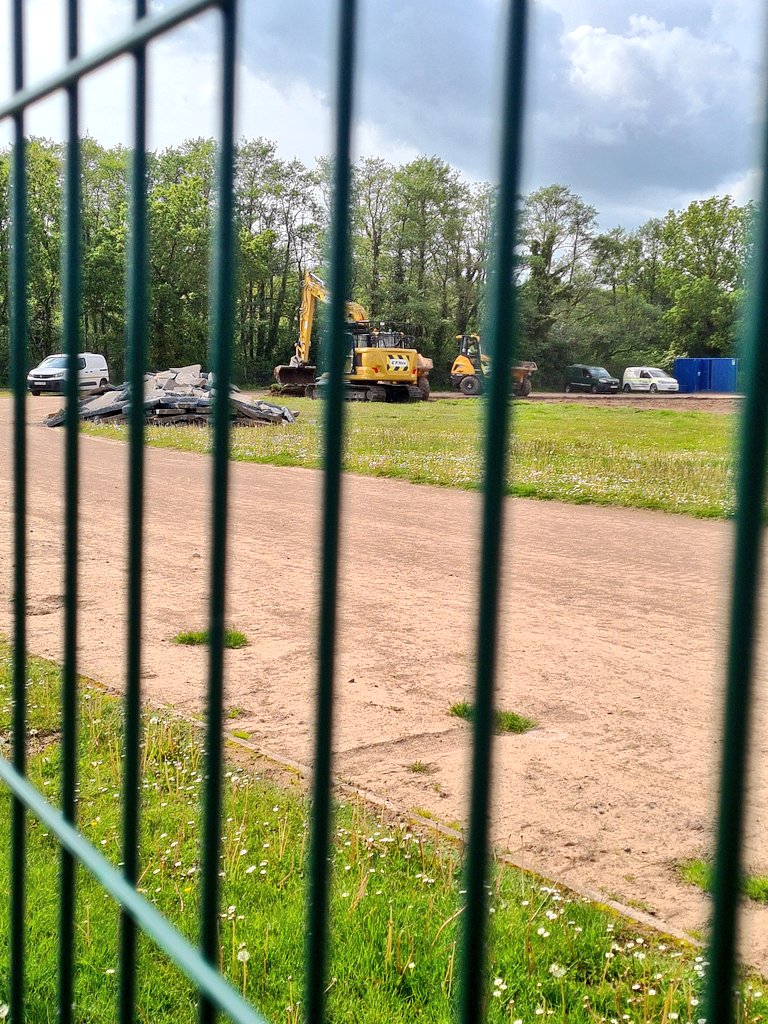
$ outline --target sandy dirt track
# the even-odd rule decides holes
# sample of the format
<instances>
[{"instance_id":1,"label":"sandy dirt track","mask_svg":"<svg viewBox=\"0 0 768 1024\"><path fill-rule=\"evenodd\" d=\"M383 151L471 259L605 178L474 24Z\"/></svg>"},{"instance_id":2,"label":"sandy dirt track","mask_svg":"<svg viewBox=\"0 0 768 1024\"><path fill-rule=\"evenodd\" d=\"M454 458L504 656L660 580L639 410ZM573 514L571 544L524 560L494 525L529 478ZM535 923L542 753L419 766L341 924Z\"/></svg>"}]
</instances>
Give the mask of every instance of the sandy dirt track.
<instances>
[{"instance_id":1,"label":"sandy dirt track","mask_svg":"<svg viewBox=\"0 0 768 1024\"><path fill-rule=\"evenodd\" d=\"M678 928L701 929L708 915L708 900L675 881L674 861L709 848L719 742L724 628L731 535L729 525L643 511L579 507L510 498L504 569L507 578L498 702L532 717L540 726L527 735L497 738L493 839L542 873L644 907ZM335 769L338 775L407 807L427 809L447 822L465 820L469 728L445 713L452 702L471 696L480 500L474 494L369 478L346 478ZM227 654L227 704L245 710L237 725L265 748L305 762L311 759L315 674L316 597L319 567L317 545L320 474L313 471L233 463L229 622L250 636L250 647ZM194 713L203 706L206 652L176 647L169 640L178 630L205 626L210 461L194 454L148 449L144 681L146 696ZM124 675L127 446L82 437L80 670L120 690ZM57 399L30 400L29 645L32 652L57 658L61 655L63 432L38 425ZM0 578L3 596L0 630L10 629L11 404L0 398ZM768 870L768 787L763 772L753 775L748 858L752 869ZM768 910L748 908L745 952L752 962L768 971ZM762 656L754 760L763 765L768 740ZM432 766L425 776L406 770L416 760Z\"/></svg>"}]
</instances>

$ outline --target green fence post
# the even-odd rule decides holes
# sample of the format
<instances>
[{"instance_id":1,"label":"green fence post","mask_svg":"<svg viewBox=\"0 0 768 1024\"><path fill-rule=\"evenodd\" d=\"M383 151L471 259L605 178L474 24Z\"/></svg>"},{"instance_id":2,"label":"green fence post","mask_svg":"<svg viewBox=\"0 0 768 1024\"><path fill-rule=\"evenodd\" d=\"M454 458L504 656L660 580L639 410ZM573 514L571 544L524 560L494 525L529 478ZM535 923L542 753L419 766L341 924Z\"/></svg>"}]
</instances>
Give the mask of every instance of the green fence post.
<instances>
[{"instance_id":1,"label":"green fence post","mask_svg":"<svg viewBox=\"0 0 768 1024\"><path fill-rule=\"evenodd\" d=\"M498 189L495 212L486 332L493 361L485 428L485 457L479 614L477 644L470 823L466 873L466 900L460 1002L461 1024L477 1024L484 1015L485 937L488 911L486 892L491 756L493 732L493 696L497 654L500 565L503 548L504 495L506 491L510 377L517 341L516 299L513 281L519 182L522 146L527 12L527 0L511 0L506 31Z\"/></svg>"},{"instance_id":2,"label":"green fence post","mask_svg":"<svg viewBox=\"0 0 768 1024\"><path fill-rule=\"evenodd\" d=\"M148 291L146 112L146 51L141 45L134 53L134 147L132 161L128 279L126 293L126 342L130 391L128 574L129 578L123 791L123 875L131 885L137 884L139 865L142 595L144 480L144 379L147 339ZM133 1024L136 987L136 924L123 909L121 916L119 1015L120 1024ZM146 0L135 0L135 18L138 23L146 14Z\"/></svg>"},{"instance_id":3,"label":"green fence post","mask_svg":"<svg viewBox=\"0 0 768 1024\"><path fill-rule=\"evenodd\" d=\"M323 335L328 382L325 396L323 506L321 533L322 554L315 747L305 965L305 1011L307 1024L324 1024L330 872L331 784L331 763L338 578L338 559L344 414L344 363L347 352L345 315L349 256L349 203L353 85L356 35L356 0L339 0L336 49L335 118L330 255L330 306Z\"/></svg>"},{"instance_id":4,"label":"green fence post","mask_svg":"<svg viewBox=\"0 0 768 1024\"><path fill-rule=\"evenodd\" d=\"M26 529L27 507L26 479L26 389L27 349L26 149L24 134L24 112L14 114L14 141L12 159L10 297L11 367L14 397L13 454L14 476L14 523L13 546L14 570L13 705L13 764L19 774L24 776L26 769ZM26 817L24 804L15 797L12 803L10 912L10 977L9 1008L12 1022L23 1024L24 1015L26 865ZM24 77L23 48L23 1L13 0L13 85L15 90L22 90Z\"/></svg>"},{"instance_id":5,"label":"green fence post","mask_svg":"<svg viewBox=\"0 0 768 1024\"><path fill-rule=\"evenodd\" d=\"M62 775L61 802L64 818L74 823L76 812L77 748L77 613L78 591L78 507L79 487L78 430L79 420L78 355L80 347L81 276L81 185L78 82L74 81L67 88L67 141L64 177L64 225L62 286L64 351L67 355L65 449L65 582L64 663L62 677ZM74 927L76 860L65 849L61 849L60 886L58 1024L71 1024L73 1013L75 928ZM67 56L71 60L77 57L79 46L79 0L67 0Z\"/></svg>"},{"instance_id":6,"label":"green fence post","mask_svg":"<svg viewBox=\"0 0 768 1024\"><path fill-rule=\"evenodd\" d=\"M723 727L723 755L720 788L710 968L706 1018L714 1024L729 1024L734 1018L734 998L737 914L740 888L742 840L756 622L765 511L766 429L768 422L768 346L765 339L765 326L768 321L768 126L764 127L762 160L763 173L754 256L743 337L746 390L741 426L738 492L726 690L726 706Z\"/></svg>"},{"instance_id":7,"label":"green fence post","mask_svg":"<svg viewBox=\"0 0 768 1024\"><path fill-rule=\"evenodd\" d=\"M218 934L222 764L222 717L228 504L230 389L234 319L234 238L233 216L235 51L236 7L234 0L225 0L221 6L222 42L221 119L218 170L218 203L215 242L212 254L212 305L210 323L210 343L215 375L215 388L212 429L214 438L212 500L211 586L209 610L209 680L207 706L205 807L202 864L201 925L201 952L207 963L217 964L219 943ZM216 1010L213 1002L202 996L199 1005L199 1024L210 1024L215 1020Z\"/></svg>"}]
</instances>

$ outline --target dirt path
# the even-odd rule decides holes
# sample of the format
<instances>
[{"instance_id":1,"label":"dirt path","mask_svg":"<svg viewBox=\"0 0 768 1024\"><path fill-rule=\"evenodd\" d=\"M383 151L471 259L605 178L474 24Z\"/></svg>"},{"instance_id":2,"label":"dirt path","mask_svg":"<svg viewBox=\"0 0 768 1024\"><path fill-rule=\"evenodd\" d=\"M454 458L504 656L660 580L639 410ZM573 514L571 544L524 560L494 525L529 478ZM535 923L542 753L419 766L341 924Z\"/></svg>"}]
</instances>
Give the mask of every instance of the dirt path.
<instances>
[{"instance_id":1,"label":"dirt path","mask_svg":"<svg viewBox=\"0 0 768 1024\"><path fill-rule=\"evenodd\" d=\"M540 727L525 736L504 736L496 741L494 839L541 872L643 906L679 928L701 928L708 912L707 899L676 883L673 862L708 850L719 736L729 525L647 512L510 500L499 705L533 716ZM469 728L445 713L451 702L470 696L474 641L479 497L470 493L358 477L346 479L335 767L338 774L408 807L426 809L448 823L465 818ZM303 761L310 759L314 701L319 473L233 463L230 623L248 633L252 646L228 655L227 704L244 709L237 725L266 748ZM206 668L204 651L172 646L173 633L205 625L209 460L198 455L148 450L145 679L146 695L192 712L201 709ZM80 668L117 689L123 684L127 448L116 442L82 438L82 555ZM55 658L61 654L63 432L30 425L29 649ZM4 484L0 501L0 577L3 595L0 630L10 625L10 401L0 401L0 457ZM749 854L751 868L768 871L768 787L763 775L753 780ZM768 971L768 910L749 909L749 958ZM763 666L754 752L762 765L768 740ZM56 400L30 401L30 416L38 422ZM418 760L430 766L429 775L407 771Z\"/></svg>"}]
</instances>

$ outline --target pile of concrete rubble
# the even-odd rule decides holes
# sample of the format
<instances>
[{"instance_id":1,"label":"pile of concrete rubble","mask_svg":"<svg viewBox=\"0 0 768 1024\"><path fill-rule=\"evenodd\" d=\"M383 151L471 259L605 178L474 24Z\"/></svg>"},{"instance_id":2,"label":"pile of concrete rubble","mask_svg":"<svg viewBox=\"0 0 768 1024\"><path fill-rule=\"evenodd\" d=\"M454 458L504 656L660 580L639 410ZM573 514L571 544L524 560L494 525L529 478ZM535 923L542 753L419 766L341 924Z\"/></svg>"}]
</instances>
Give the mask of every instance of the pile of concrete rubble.
<instances>
[{"instance_id":1,"label":"pile of concrete rubble","mask_svg":"<svg viewBox=\"0 0 768 1024\"><path fill-rule=\"evenodd\" d=\"M214 380L212 374L201 372L201 365L195 365L145 375L144 392L144 407L146 422L153 425L168 425L181 424L204 425L210 421L213 405ZM89 395L79 404L80 419L96 423L107 422L113 424L124 423L128 417L131 394L130 383L125 383L118 387L109 386ZM229 398L232 421L238 425L260 425L268 423L293 423L298 415L284 406L242 396L236 386L231 385ZM65 411L61 410L46 419L47 426L61 426L65 421Z\"/></svg>"}]
</instances>

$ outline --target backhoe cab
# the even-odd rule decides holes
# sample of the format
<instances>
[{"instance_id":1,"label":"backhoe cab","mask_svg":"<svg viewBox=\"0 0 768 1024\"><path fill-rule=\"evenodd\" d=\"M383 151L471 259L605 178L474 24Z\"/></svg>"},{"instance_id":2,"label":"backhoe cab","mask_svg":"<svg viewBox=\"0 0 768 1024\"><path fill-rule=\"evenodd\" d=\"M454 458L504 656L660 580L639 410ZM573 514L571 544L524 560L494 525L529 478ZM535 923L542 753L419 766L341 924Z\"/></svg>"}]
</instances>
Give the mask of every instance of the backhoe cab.
<instances>
[{"instance_id":1,"label":"backhoe cab","mask_svg":"<svg viewBox=\"0 0 768 1024\"><path fill-rule=\"evenodd\" d=\"M428 399L430 390L428 373L433 367L432 360L421 355L413 346L413 338L401 332L373 325L368 319L365 309L357 303L348 301L346 305L348 352L344 373L346 388L345 397L349 400L404 402ZM321 279L307 270L304 280L299 325L299 338L289 364L275 367L274 375L282 393L303 394L318 398L327 382L327 373L318 377L316 367L308 362L317 301L328 302L330 293Z\"/></svg>"},{"instance_id":2,"label":"backhoe cab","mask_svg":"<svg viewBox=\"0 0 768 1024\"><path fill-rule=\"evenodd\" d=\"M458 353L451 368L451 379L453 386L467 396L476 396L481 394L492 371L492 361L490 356L483 351L481 339L478 334L456 335ZM529 361L524 361L512 367L511 371L514 394L524 397L528 396L532 391L531 374L537 370L537 363Z\"/></svg>"}]
</instances>

